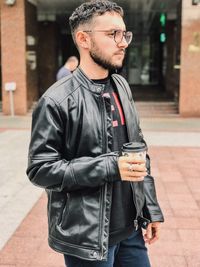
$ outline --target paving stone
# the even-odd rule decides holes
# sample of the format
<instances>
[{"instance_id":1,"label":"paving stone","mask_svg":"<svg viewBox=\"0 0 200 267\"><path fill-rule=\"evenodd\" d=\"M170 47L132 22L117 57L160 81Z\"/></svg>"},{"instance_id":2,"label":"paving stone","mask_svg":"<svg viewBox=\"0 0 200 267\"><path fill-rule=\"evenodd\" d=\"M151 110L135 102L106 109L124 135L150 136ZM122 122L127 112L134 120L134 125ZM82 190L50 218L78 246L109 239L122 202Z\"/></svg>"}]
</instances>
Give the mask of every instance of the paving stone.
<instances>
[{"instance_id":1,"label":"paving stone","mask_svg":"<svg viewBox=\"0 0 200 267\"><path fill-rule=\"evenodd\" d=\"M172 209L173 211L173 215L179 217L187 217L185 218L189 217L187 218L193 217L200 218L200 211L199 207L198 209L185 209L183 204L183 207L180 209Z\"/></svg>"},{"instance_id":2,"label":"paving stone","mask_svg":"<svg viewBox=\"0 0 200 267\"><path fill-rule=\"evenodd\" d=\"M195 255L193 256L186 256L186 260L188 264L189 267L200 267L200 255Z\"/></svg>"},{"instance_id":3,"label":"paving stone","mask_svg":"<svg viewBox=\"0 0 200 267\"><path fill-rule=\"evenodd\" d=\"M179 241L174 241L172 237L172 240L163 240L158 241L155 243L149 246L148 247L150 254L156 256L168 255L168 257L173 256L184 256L184 253L181 240ZM165 267L164 265L163 267Z\"/></svg>"},{"instance_id":4,"label":"paving stone","mask_svg":"<svg viewBox=\"0 0 200 267\"><path fill-rule=\"evenodd\" d=\"M198 229L179 229L178 231L182 240L185 242L195 242L193 241L199 242L200 240L200 228ZM199 248L200 250L200 246L199 244Z\"/></svg>"},{"instance_id":5,"label":"paving stone","mask_svg":"<svg viewBox=\"0 0 200 267\"><path fill-rule=\"evenodd\" d=\"M196 230L200 229L200 219L195 217L186 218L184 217L177 217L179 218L175 218L177 227L179 229L198 229Z\"/></svg>"},{"instance_id":6,"label":"paving stone","mask_svg":"<svg viewBox=\"0 0 200 267\"><path fill-rule=\"evenodd\" d=\"M164 181L165 190L167 194L185 194L189 195L190 193L190 188L188 188L188 185L184 183L181 181L182 182L170 181L166 181L165 183Z\"/></svg>"},{"instance_id":7,"label":"paving stone","mask_svg":"<svg viewBox=\"0 0 200 267\"><path fill-rule=\"evenodd\" d=\"M186 258L183 256L178 256L166 255L158 256L152 256L151 264L152 262L152 267L162 267L160 266L167 267L193 267L189 265L188 266Z\"/></svg>"},{"instance_id":8,"label":"paving stone","mask_svg":"<svg viewBox=\"0 0 200 267\"><path fill-rule=\"evenodd\" d=\"M160 236L160 238L158 242L164 243L166 241L173 242L173 241L177 242L181 242L181 240L178 232L177 229L172 229L164 228L164 223L161 227Z\"/></svg>"},{"instance_id":9,"label":"paving stone","mask_svg":"<svg viewBox=\"0 0 200 267\"><path fill-rule=\"evenodd\" d=\"M169 201L172 208L173 209L177 209L185 207L183 208L187 209L198 209L198 206L195 200L192 196L191 194L185 195L187 194L168 194Z\"/></svg>"}]
</instances>

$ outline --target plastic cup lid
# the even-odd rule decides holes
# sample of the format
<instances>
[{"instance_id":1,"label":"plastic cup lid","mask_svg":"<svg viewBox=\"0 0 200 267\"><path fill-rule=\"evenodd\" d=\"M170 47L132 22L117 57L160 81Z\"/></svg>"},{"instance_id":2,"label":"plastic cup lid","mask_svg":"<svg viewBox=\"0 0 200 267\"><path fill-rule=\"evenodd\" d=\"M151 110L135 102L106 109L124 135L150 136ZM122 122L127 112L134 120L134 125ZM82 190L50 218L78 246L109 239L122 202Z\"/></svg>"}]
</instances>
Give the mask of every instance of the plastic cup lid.
<instances>
[{"instance_id":1,"label":"plastic cup lid","mask_svg":"<svg viewBox=\"0 0 200 267\"><path fill-rule=\"evenodd\" d=\"M146 151L147 149L146 145L144 144L146 143L136 142L129 142L131 143L127 143L123 144L122 151L127 152L137 152Z\"/></svg>"}]
</instances>

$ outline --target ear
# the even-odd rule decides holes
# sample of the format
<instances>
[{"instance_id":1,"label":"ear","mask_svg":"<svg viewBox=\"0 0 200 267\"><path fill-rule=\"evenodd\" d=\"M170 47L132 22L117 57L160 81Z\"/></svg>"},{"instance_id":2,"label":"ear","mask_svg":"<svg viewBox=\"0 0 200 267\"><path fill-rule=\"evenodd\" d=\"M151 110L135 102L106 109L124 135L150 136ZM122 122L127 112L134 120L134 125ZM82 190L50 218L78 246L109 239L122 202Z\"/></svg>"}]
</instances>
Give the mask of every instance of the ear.
<instances>
[{"instance_id":1,"label":"ear","mask_svg":"<svg viewBox=\"0 0 200 267\"><path fill-rule=\"evenodd\" d=\"M78 31L76 34L76 40L77 44L80 48L84 48L86 49L90 47L90 39L89 35L85 32L81 31Z\"/></svg>"}]
</instances>

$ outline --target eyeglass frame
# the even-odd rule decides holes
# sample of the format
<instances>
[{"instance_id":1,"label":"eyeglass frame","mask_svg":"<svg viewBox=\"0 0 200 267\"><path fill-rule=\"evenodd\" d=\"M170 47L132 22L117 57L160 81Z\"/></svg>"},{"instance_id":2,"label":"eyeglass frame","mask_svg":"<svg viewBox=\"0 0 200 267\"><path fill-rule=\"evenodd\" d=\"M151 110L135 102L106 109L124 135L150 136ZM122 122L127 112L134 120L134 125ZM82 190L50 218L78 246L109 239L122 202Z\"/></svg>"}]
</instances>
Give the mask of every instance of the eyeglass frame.
<instances>
[{"instance_id":1,"label":"eyeglass frame","mask_svg":"<svg viewBox=\"0 0 200 267\"><path fill-rule=\"evenodd\" d=\"M132 40L133 34L131 31L115 30L85 30L82 32L92 32L90 33L95 32L105 32L109 33L109 32L113 34L114 40L116 44L118 44L122 42L123 38L125 38L126 42L128 45L130 44ZM122 32L123 34L121 39L118 43L115 38L116 38L117 31L118 32ZM129 43L126 39L126 35L127 33L131 34L130 39Z\"/></svg>"}]
</instances>

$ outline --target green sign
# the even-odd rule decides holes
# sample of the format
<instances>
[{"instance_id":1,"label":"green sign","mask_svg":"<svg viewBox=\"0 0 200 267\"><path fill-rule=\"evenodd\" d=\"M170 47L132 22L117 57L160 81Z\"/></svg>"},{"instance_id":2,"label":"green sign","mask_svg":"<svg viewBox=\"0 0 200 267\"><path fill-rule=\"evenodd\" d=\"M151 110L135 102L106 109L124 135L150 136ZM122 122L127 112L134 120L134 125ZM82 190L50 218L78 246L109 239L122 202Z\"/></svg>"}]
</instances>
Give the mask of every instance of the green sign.
<instances>
[{"instance_id":1,"label":"green sign","mask_svg":"<svg viewBox=\"0 0 200 267\"><path fill-rule=\"evenodd\" d=\"M160 36L160 42L164 43L166 40L166 34L165 33L161 33Z\"/></svg>"},{"instance_id":2,"label":"green sign","mask_svg":"<svg viewBox=\"0 0 200 267\"><path fill-rule=\"evenodd\" d=\"M165 13L161 13L160 16L160 23L162 27L165 27L166 25L166 17Z\"/></svg>"}]
</instances>

